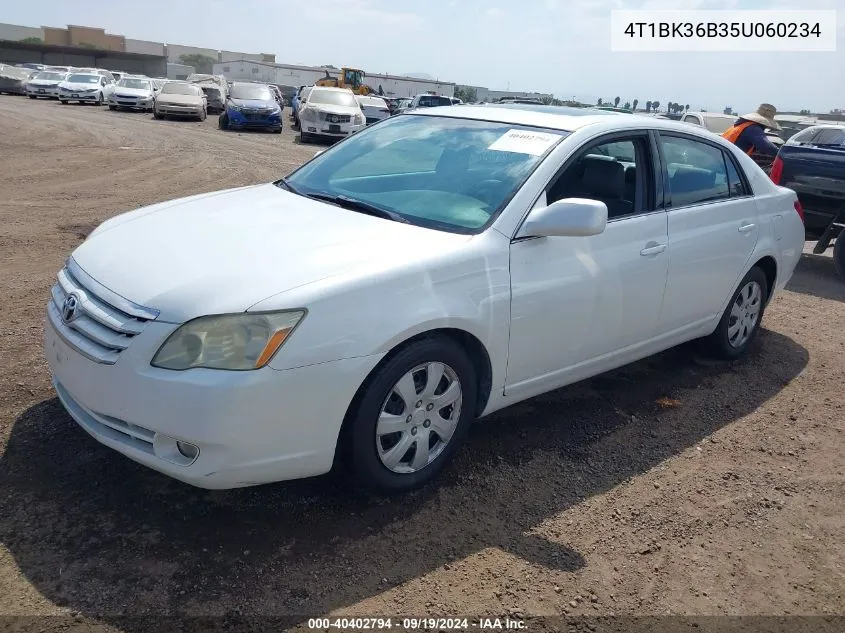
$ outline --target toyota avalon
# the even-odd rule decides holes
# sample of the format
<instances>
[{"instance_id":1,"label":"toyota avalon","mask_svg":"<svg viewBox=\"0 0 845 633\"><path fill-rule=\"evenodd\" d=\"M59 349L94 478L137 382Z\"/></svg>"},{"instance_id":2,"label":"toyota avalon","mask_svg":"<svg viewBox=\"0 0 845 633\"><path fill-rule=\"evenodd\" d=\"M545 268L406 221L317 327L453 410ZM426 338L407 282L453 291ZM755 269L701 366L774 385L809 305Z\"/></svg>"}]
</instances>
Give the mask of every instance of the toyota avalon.
<instances>
[{"instance_id":1,"label":"toyota avalon","mask_svg":"<svg viewBox=\"0 0 845 633\"><path fill-rule=\"evenodd\" d=\"M392 118L355 134L276 182L202 194L139 208L103 222L71 255L59 274L47 307L45 350L58 396L74 420L96 440L138 462L187 483L206 488L230 488L318 475L336 467L370 490L406 491L431 481L456 453L472 421L505 407L695 339L722 358L735 359L751 349L767 304L791 277L804 245L803 212L794 192L775 185L748 155L707 131L676 122L590 110L511 105L422 109Z\"/></svg>"}]
</instances>

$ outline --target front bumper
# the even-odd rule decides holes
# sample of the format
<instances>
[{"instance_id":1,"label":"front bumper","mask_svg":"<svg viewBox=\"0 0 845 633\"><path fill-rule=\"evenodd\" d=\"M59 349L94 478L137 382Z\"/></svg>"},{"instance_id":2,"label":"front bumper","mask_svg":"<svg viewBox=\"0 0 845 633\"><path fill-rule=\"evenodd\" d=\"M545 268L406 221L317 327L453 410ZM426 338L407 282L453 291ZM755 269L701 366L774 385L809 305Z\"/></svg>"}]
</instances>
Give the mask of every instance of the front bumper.
<instances>
[{"instance_id":1,"label":"front bumper","mask_svg":"<svg viewBox=\"0 0 845 633\"><path fill-rule=\"evenodd\" d=\"M228 125L230 129L259 129L282 130L282 118L281 113L266 115L259 115L245 114L239 111L232 110L228 110L226 114L228 121Z\"/></svg>"},{"instance_id":2,"label":"front bumper","mask_svg":"<svg viewBox=\"0 0 845 633\"><path fill-rule=\"evenodd\" d=\"M59 98L66 101L76 101L83 102L87 101L96 102L99 97L98 92L88 93L59 92Z\"/></svg>"},{"instance_id":3,"label":"front bumper","mask_svg":"<svg viewBox=\"0 0 845 633\"><path fill-rule=\"evenodd\" d=\"M167 104L158 104L154 107L160 114L168 116L181 116L198 117L202 116L203 110L203 106L187 106Z\"/></svg>"},{"instance_id":4,"label":"front bumper","mask_svg":"<svg viewBox=\"0 0 845 633\"><path fill-rule=\"evenodd\" d=\"M113 95L109 97L108 104L114 107L149 110L153 105L153 99L141 99L137 98L116 96Z\"/></svg>"},{"instance_id":5,"label":"front bumper","mask_svg":"<svg viewBox=\"0 0 845 633\"><path fill-rule=\"evenodd\" d=\"M301 121L300 126L306 133L314 135L339 139L347 137L365 128L367 124L356 124L348 123L332 124L328 122L320 121Z\"/></svg>"},{"instance_id":6,"label":"front bumper","mask_svg":"<svg viewBox=\"0 0 845 633\"><path fill-rule=\"evenodd\" d=\"M148 360L176 325L151 321L112 366L91 361L70 347L48 315L45 327L45 352L59 399L73 419L99 442L148 467L186 483L203 488L226 489L319 475L331 470L340 426L353 395L383 355L337 361L287 370L277 370L267 367L256 371L234 372L199 369L171 371L151 367ZM175 441L187 442L200 449L194 462L180 455Z\"/></svg>"},{"instance_id":7,"label":"front bumper","mask_svg":"<svg viewBox=\"0 0 845 633\"><path fill-rule=\"evenodd\" d=\"M51 86L27 86L27 95L43 98L57 98L59 93L58 86L49 87Z\"/></svg>"}]
</instances>

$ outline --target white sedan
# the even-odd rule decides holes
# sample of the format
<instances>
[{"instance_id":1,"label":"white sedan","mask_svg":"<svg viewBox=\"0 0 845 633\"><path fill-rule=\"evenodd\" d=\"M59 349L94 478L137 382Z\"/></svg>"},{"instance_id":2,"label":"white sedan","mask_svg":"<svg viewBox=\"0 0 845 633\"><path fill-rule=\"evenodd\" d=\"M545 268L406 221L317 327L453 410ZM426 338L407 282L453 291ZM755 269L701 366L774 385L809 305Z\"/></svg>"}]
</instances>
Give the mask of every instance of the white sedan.
<instances>
[{"instance_id":1,"label":"white sedan","mask_svg":"<svg viewBox=\"0 0 845 633\"><path fill-rule=\"evenodd\" d=\"M380 491L406 491L430 481L454 455L473 419L697 338L719 356L732 360L749 350L771 297L788 282L801 255L804 236L801 208L793 191L775 186L751 159L729 143L693 126L646 117L561 108L513 106L461 106L413 111L369 128L330 148L282 180L160 203L119 215L100 225L69 257L48 302L45 348L57 393L71 416L94 438L138 462L187 483L206 488L231 488L316 475L345 467L361 485Z\"/></svg>"}]
</instances>

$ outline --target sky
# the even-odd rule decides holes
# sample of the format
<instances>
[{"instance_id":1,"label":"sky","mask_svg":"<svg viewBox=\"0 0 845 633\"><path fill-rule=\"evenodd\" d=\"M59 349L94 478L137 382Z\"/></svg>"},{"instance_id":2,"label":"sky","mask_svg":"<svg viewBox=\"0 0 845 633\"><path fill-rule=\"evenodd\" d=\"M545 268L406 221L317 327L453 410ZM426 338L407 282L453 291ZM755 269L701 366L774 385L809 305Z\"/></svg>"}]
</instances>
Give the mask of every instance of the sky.
<instances>
[{"instance_id":1,"label":"sky","mask_svg":"<svg viewBox=\"0 0 845 633\"><path fill-rule=\"evenodd\" d=\"M762 102L772 103L781 111L808 108L818 113L845 106L845 0L290 0L85 0L31 0L2 3L0 22L33 26L64 26L68 24L94 26L131 38L252 53L275 53L277 62L310 65L354 66L371 73L423 73L445 81L503 90L537 91L587 101L595 98L684 103L695 109L753 111ZM654 53L610 52L610 11L614 9L838 9L837 52L793 53Z\"/></svg>"}]
</instances>

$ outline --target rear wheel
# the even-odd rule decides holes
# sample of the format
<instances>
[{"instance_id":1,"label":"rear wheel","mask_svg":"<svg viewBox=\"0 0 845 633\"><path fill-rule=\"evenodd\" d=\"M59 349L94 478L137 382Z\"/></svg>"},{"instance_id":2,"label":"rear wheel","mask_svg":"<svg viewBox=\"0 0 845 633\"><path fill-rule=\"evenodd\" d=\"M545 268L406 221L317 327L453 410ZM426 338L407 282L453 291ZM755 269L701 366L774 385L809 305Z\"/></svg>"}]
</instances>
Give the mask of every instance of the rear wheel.
<instances>
[{"instance_id":1,"label":"rear wheel","mask_svg":"<svg viewBox=\"0 0 845 633\"><path fill-rule=\"evenodd\" d=\"M845 229L839 233L834 244L833 255L834 265L836 270L839 275L845 278Z\"/></svg>"},{"instance_id":2,"label":"rear wheel","mask_svg":"<svg viewBox=\"0 0 845 633\"><path fill-rule=\"evenodd\" d=\"M404 348L371 375L349 413L339 443L339 449L348 459L355 479L360 486L373 491L388 493L405 492L422 486L434 479L453 456L473 419L477 392L475 372L471 361L458 345L446 338L431 338L417 341Z\"/></svg>"},{"instance_id":3,"label":"rear wheel","mask_svg":"<svg viewBox=\"0 0 845 633\"><path fill-rule=\"evenodd\" d=\"M757 334L762 319L769 291L765 273L759 267L754 266L740 283L725 311L716 329L705 341L708 351L718 357L728 360L736 359L746 353Z\"/></svg>"}]
</instances>

